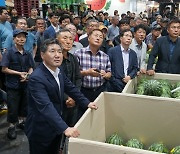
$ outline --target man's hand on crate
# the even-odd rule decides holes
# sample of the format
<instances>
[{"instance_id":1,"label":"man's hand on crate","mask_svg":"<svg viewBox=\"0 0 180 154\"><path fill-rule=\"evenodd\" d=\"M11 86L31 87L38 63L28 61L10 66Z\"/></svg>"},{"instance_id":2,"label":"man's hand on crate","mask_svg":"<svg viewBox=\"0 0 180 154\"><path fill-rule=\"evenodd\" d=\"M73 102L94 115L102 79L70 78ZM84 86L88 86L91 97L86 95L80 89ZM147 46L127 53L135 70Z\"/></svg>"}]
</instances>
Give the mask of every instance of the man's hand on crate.
<instances>
[{"instance_id":1,"label":"man's hand on crate","mask_svg":"<svg viewBox=\"0 0 180 154\"><path fill-rule=\"evenodd\" d=\"M148 73L146 74L151 76L155 74L155 71L153 70L149 70L146 72Z\"/></svg>"}]
</instances>

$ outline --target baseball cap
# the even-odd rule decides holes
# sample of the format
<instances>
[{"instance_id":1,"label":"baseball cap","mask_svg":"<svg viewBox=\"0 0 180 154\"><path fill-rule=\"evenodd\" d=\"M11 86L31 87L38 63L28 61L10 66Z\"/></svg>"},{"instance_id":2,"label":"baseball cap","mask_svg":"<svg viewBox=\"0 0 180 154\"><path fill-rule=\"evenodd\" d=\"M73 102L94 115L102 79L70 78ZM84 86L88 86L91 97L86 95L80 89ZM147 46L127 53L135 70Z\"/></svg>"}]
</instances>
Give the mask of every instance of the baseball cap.
<instances>
[{"instance_id":1,"label":"baseball cap","mask_svg":"<svg viewBox=\"0 0 180 154\"><path fill-rule=\"evenodd\" d=\"M155 24L152 28L154 30L158 30L162 29L160 25L159 24Z\"/></svg>"},{"instance_id":2,"label":"baseball cap","mask_svg":"<svg viewBox=\"0 0 180 154\"><path fill-rule=\"evenodd\" d=\"M76 14L72 16L74 18L72 19L78 18L82 18L77 14Z\"/></svg>"},{"instance_id":3,"label":"baseball cap","mask_svg":"<svg viewBox=\"0 0 180 154\"><path fill-rule=\"evenodd\" d=\"M28 33L23 30L19 29L15 29L13 32L13 37L16 37L18 34L23 33L25 34L25 37Z\"/></svg>"},{"instance_id":4,"label":"baseball cap","mask_svg":"<svg viewBox=\"0 0 180 154\"><path fill-rule=\"evenodd\" d=\"M100 25L99 28L100 30L104 29L108 30L108 28L106 26L102 25Z\"/></svg>"}]
</instances>

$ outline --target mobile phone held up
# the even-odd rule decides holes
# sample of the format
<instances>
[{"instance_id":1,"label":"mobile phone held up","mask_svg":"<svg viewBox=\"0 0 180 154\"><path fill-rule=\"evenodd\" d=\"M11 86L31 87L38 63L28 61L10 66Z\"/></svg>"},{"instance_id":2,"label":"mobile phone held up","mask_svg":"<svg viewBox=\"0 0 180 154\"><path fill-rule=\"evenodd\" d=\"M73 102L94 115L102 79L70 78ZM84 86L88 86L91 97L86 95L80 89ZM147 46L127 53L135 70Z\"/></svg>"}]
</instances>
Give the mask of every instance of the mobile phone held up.
<instances>
[{"instance_id":1,"label":"mobile phone held up","mask_svg":"<svg viewBox=\"0 0 180 154\"><path fill-rule=\"evenodd\" d=\"M98 69L95 69L93 70L97 72L100 73L100 70Z\"/></svg>"}]
</instances>

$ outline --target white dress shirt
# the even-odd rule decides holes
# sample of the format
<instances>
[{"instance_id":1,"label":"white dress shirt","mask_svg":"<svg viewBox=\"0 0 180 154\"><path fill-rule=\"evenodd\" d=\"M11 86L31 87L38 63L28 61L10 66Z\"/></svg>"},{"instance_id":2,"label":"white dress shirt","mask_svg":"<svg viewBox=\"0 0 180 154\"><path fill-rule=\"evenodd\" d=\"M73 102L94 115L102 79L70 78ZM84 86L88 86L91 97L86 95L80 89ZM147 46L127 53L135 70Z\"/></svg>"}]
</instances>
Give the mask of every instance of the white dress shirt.
<instances>
[{"instance_id":1,"label":"white dress shirt","mask_svg":"<svg viewBox=\"0 0 180 154\"><path fill-rule=\"evenodd\" d=\"M127 73L129 65L129 51L131 50L127 49L129 50L125 50L122 46L121 44L121 48L123 60L124 68L124 73L126 77L127 75Z\"/></svg>"},{"instance_id":2,"label":"white dress shirt","mask_svg":"<svg viewBox=\"0 0 180 154\"><path fill-rule=\"evenodd\" d=\"M52 71L43 61L44 66L48 69L55 79L59 87L59 92L60 90L60 83L58 75L60 71L61 70L57 67L54 73L53 69Z\"/></svg>"}]
</instances>

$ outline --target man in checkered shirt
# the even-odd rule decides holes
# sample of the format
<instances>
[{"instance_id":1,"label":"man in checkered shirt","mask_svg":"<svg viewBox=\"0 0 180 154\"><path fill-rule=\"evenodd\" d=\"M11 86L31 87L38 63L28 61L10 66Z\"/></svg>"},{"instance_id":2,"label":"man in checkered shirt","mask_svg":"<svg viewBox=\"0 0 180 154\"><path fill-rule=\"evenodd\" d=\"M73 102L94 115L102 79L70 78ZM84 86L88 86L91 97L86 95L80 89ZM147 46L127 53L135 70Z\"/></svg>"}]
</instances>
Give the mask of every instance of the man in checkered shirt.
<instances>
[{"instance_id":1,"label":"man in checkered shirt","mask_svg":"<svg viewBox=\"0 0 180 154\"><path fill-rule=\"evenodd\" d=\"M99 49L103 41L103 34L101 30L97 29L95 29L88 35L89 46L76 51L75 54L78 58L80 66L80 69L82 77L82 85L81 90L84 95L91 101L93 101L97 98L100 93L106 90L106 84L108 80L111 76L111 66L109 58L109 56L100 50Z\"/></svg>"}]
</instances>

